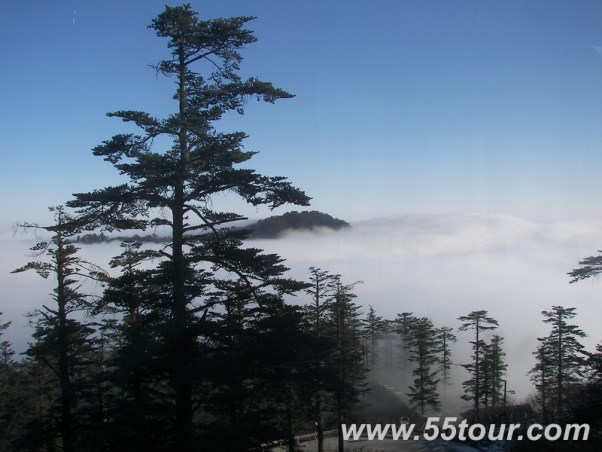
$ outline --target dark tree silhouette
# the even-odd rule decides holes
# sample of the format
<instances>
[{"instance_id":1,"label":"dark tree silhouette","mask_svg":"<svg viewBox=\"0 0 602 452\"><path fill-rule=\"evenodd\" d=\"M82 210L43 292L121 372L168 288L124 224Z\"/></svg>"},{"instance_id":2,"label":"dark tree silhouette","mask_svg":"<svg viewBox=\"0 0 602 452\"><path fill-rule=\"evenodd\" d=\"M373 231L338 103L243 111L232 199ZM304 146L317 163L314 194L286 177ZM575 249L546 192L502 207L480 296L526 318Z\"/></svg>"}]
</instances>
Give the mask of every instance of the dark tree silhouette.
<instances>
[{"instance_id":1,"label":"dark tree silhouette","mask_svg":"<svg viewBox=\"0 0 602 452\"><path fill-rule=\"evenodd\" d=\"M596 351L592 353L586 351L587 359L586 363L587 377L586 384L578 394L573 412L576 422L589 424L594 436L600 440L602 430L602 419L599 414L602 410L602 342L596 346Z\"/></svg>"},{"instance_id":2,"label":"dark tree silhouette","mask_svg":"<svg viewBox=\"0 0 602 452\"><path fill-rule=\"evenodd\" d=\"M9 450L9 439L12 435L11 426L16 413L14 398L14 394L15 376L16 372L14 358L15 352L10 342L6 340L1 340L6 329L10 326L11 322L0 322L0 450ZM3 312L0 312L1 317Z\"/></svg>"},{"instance_id":3,"label":"dark tree silhouette","mask_svg":"<svg viewBox=\"0 0 602 452\"><path fill-rule=\"evenodd\" d=\"M579 262L580 268L575 269L568 273L573 279L569 283L574 283L587 278L594 277L602 273L602 255L597 256L591 256L585 258ZM602 250L598 250L599 253L602 253Z\"/></svg>"},{"instance_id":4,"label":"dark tree silhouette","mask_svg":"<svg viewBox=\"0 0 602 452\"><path fill-rule=\"evenodd\" d=\"M159 257L159 252L151 250L141 250L142 242L125 242L120 245L123 252L111 260L110 267L121 270L119 274L110 278L105 277L106 286L102 298L95 306L96 311L105 315L106 319L102 324L100 330L107 343L108 355L104 360L106 369L103 376L103 382L110 386L111 390L105 397L107 406L103 419L106 440L112 449L122 447L134 451L158 450L162 445L167 432L162 417L171 408L161 401L164 395L161 390L161 370L158 364L160 351L161 319L169 312L166 306L161 310L162 293L157 269L145 268L151 259Z\"/></svg>"},{"instance_id":5,"label":"dark tree silhouette","mask_svg":"<svg viewBox=\"0 0 602 452\"><path fill-rule=\"evenodd\" d=\"M398 315L394 321L396 331L401 341L401 355L400 359L401 373L401 387L407 387L410 381L410 374L409 353L410 337L413 326L417 319L411 312L404 312Z\"/></svg>"},{"instance_id":6,"label":"dark tree silhouette","mask_svg":"<svg viewBox=\"0 0 602 452\"><path fill-rule=\"evenodd\" d=\"M480 376L480 389L479 391L484 409L495 412L495 408L498 406L498 402L503 399L503 390L504 378L506 370L505 355L503 348L503 337L494 334L489 343L483 343L482 353L483 351Z\"/></svg>"},{"instance_id":7,"label":"dark tree silhouette","mask_svg":"<svg viewBox=\"0 0 602 452\"><path fill-rule=\"evenodd\" d=\"M473 347L472 363L461 365L470 373L471 378L463 383L466 394L462 397L466 400L473 400L474 406L474 422L479 422L479 408L481 396L481 381L482 367L485 343L482 337L483 332L497 328L498 322L494 319L488 316L488 312L484 310L473 311L467 316L462 316L457 319L464 323L459 327L459 331L464 331L473 330L475 335L474 341L470 341Z\"/></svg>"},{"instance_id":8,"label":"dark tree silhouette","mask_svg":"<svg viewBox=\"0 0 602 452\"><path fill-rule=\"evenodd\" d=\"M584 347L578 340L587 336L577 325L568 322L576 316L576 308L565 308L561 306L553 306L551 311L542 311L543 321L551 326L550 335L540 340L540 345L538 351L538 362L531 372L537 379L535 385L539 385L540 399L543 407L555 409L555 415L561 417L566 415L566 406L575 391L575 384L582 379L585 361Z\"/></svg>"},{"instance_id":9,"label":"dark tree silhouette","mask_svg":"<svg viewBox=\"0 0 602 452\"><path fill-rule=\"evenodd\" d=\"M425 415L425 409L429 406L435 409L439 407L440 403L437 387L439 381L436 377L438 373L438 369L434 369L437 363L436 332L430 319L423 317L415 320L409 332L408 336L409 360L415 364L412 374L414 378L413 385L410 385L408 394L410 403L413 408L418 409L421 415Z\"/></svg>"},{"instance_id":10,"label":"dark tree silhouette","mask_svg":"<svg viewBox=\"0 0 602 452\"><path fill-rule=\"evenodd\" d=\"M358 283L348 284L342 284L340 274L334 277L335 285L334 297L328 307L329 313L329 322L335 344L334 368L336 378L332 389L334 394L334 408L338 433L338 446L339 452L344 452L344 446L342 424L353 420L353 411L357 404L362 393L366 370L362 363L363 359L361 333L361 320L358 306L354 301L357 295L352 291Z\"/></svg>"},{"instance_id":11,"label":"dark tree silhouette","mask_svg":"<svg viewBox=\"0 0 602 452\"><path fill-rule=\"evenodd\" d=\"M452 363L451 356L451 351L450 344L457 342L457 338L453 333L453 328L449 327L440 327L435 330L436 350L438 357L439 369L441 373L441 383L443 386L443 394L445 395L447 386L451 384L451 377L450 375Z\"/></svg>"},{"instance_id":12,"label":"dark tree silhouette","mask_svg":"<svg viewBox=\"0 0 602 452\"><path fill-rule=\"evenodd\" d=\"M378 344L383 335L384 320L383 320L382 316L377 316L375 311L370 305L364 321L363 328L363 336L364 342L363 346L364 354L363 362L365 367L371 370L375 368L377 364L378 352Z\"/></svg>"},{"instance_id":13,"label":"dark tree silhouette","mask_svg":"<svg viewBox=\"0 0 602 452\"><path fill-rule=\"evenodd\" d=\"M168 307L165 329L165 364L175 406L173 432L174 448L183 452L193 450L193 420L195 409L203 405L195 398L202 382L204 347L200 339L207 327L203 315L222 299L213 292L223 292L225 276L240 280L235 289L245 291L243 298L252 299L260 290L272 287L281 294L299 289L279 277L286 270L278 256L261 254L260 249L242 249L242 241L247 235L247 231L225 227L244 218L238 214L214 210L214 197L231 192L252 205L266 205L273 208L289 203L307 206L309 198L280 177L265 177L250 169L236 167L251 158L256 153L243 150L244 132L223 133L216 130L215 125L228 111L243 113L247 99L255 98L269 102L293 96L255 78L244 80L238 75L241 49L257 40L245 27L252 17L240 17L202 21L188 4L180 7L167 7L149 26L158 36L167 40L170 56L155 65L157 72L176 81L176 112L163 120L141 111L120 111L108 114L138 126L142 134L119 134L95 148L93 154L103 157L129 180L123 184L76 195L69 205L77 209L78 221L88 229L120 230L164 226L171 232L169 242L161 252L162 260L158 265L164 277L164 302ZM166 150L156 150L160 135L172 141Z\"/></svg>"},{"instance_id":14,"label":"dark tree silhouette","mask_svg":"<svg viewBox=\"0 0 602 452\"><path fill-rule=\"evenodd\" d=\"M62 450L68 452L75 450L73 410L76 404L76 391L79 369L86 365L86 355L92 352L92 344L90 336L93 332L91 328L73 317L74 312L88 310L90 306L86 295L79 291L80 278L93 272L98 273L98 268L77 256L77 249L69 240L78 230L73 228L74 220L61 206L51 209L55 217L55 225L49 226L22 225L25 227L36 227L52 234L50 240L38 242L31 250L42 259L32 261L12 272L16 273L32 270L44 278L54 276L56 283L52 297L55 304L51 306L44 305L34 314L37 318L34 335L36 342L30 345L26 353L35 360L44 362L56 376L60 389L60 419L59 428L62 444Z\"/></svg>"},{"instance_id":15,"label":"dark tree silhouette","mask_svg":"<svg viewBox=\"0 0 602 452\"><path fill-rule=\"evenodd\" d=\"M529 372L530 378L535 386L536 392L536 402L539 404L544 421L548 421L549 412L552 407L550 402L551 394L554 386L553 365L553 357L550 353L551 347L547 337L538 338L539 344L536 351L532 353L536 356L536 364Z\"/></svg>"},{"instance_id":16,"label":"dark tree silhouette","mask_svg":"<svg viewBox=\"0 0 602 452\"><path fill-rule=\"evenodd\" d=\"M308 376L311 383L309 393L309 400L310 412L313 416L318 439L318 452L324 452L324 415L327 409L327 401L330 395L330 390L334 377L331 361L334 354L335 343L332 337L329 315L336 292L337 284L336 276L318 268L309 267L310 276L305 293L310 296L310 302L304 307L309 331L318 341L315 357L310 363Z\"/></svg>"}]
</instances>

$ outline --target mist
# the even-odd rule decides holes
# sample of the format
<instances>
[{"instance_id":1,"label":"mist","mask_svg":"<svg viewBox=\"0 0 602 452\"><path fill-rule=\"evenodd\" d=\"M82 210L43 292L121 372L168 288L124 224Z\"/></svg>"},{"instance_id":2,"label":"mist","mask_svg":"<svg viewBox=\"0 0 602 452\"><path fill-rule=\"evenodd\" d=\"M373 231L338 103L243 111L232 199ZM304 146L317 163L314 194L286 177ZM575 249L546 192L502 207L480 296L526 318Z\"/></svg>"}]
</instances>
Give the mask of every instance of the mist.
<instances>
[{"instance_id":1,"label":"mist","mask_svg":"<svg viewBox=\"0 0 602 452\"><path fill-rule=\"evenodd\" d=\"M535 362L532 353L537 347L537 337L549 334L540 312L556 305L578 308L575 321L589 336L583 342L590 351L602 338L600 321L602 317L601 288L594 279L570 285L567 273L578 266L578 260L596 253L602 233L602 222L597 220L555 222L535 221L510 215L446 214L442 215L408 215L355 222L349 229L339 231L323 230L286 233L281 239L251 240L248 244L281 255L291 269L289 276L306 280L310 265L340 275L344 283L363 282L356 286L357 302L366 313L370 304L385 319L394 319L399 312L411 312L418 317L429 316L436 326L459 327L457 318L474 310L486 309L500 324L495 333L503 336L508 366L508 389L517 392L516 399L520 401L534 390L526 374ZM13 321L5 336L19 353L24 350L31 334L25 314L47 302L53 287L53 280L44 280L33 273L9 274L12 270L30 260L28 249L34 242L34 237L3 239L0 261L0 282L3 288L2 321ZM110 257L119 253L118 243L82 246L81 252L84 257L106 268ZM455 332L459 341L453 348L453 360L455 364L468 363L471 334ZM458 384L467 378L465 370L456 364L452 371L453 380ZM307 300L303 293L289 301L303 305ZM447 396L459 399L460 390L457 384ZM82 288L89 292L99 291L92 281Z\"/></svg>"},{"instance_id":2,"label":"mist","mask_svg":"<svg viewBox=\"0 0 602 452\"><path fill-rule=\"evenodd\" d=\"M294 277L305 278L310 265L342 275L344 282L363 281L356 287L357 301L367 312L369 304L385 319L394 319L398 313L409 312L418 317L430 317L436 326L459 327L458 317L483 308L500 323L495 333L503 336L508 366L508 389L516 391L516 400L522 400L534 390L526 373L536 364L532 352L537 348L537 338L549 334L548 326L542 323L541 311L556 305L577 308L577 316L574 320L589 336L582 341L589 351L602 340L600 296L602 289L594 279L571 284L567 273L576 267L582 258L596 254L602 232L602 222L597 220L556 222L536 221L509 215L446 214L442 215L409 215L356 222L347 231L289 232L284 239L255 241L254 245L284 255ZM471 333L455 331L458 341L453 348L453 361L457 364L469 362ZM469 377L464 369L456 365L452 376L457 384ZM302 296L296 302L303 303Z\"/></svg>"}]
</instances>

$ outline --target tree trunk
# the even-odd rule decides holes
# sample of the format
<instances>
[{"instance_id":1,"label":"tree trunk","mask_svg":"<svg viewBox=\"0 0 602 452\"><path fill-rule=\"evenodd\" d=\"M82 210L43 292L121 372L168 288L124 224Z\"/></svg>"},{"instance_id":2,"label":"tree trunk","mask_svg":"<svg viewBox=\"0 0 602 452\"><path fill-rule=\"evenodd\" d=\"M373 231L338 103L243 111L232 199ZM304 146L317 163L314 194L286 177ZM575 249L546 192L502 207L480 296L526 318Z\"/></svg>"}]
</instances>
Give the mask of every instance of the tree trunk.
<instances>
[{"instance_id":1,"label":"tree trunk","mask_svg":"<svg viewBox=\"0 0 602 452\"><path fill-rule=\"evenodd\" d=\"M185 83L186 69L184 49L182 46L179 53L179 111L181 124L179 133L180 157L180 165L176 179L172 209L172 226L173 302L173 332L172 355L173 363L173 382L175 393L175 421L176 447L179 452L188 452L192 450L192 390L190 370L191 346L187 325L187 300L185 290L186 275L187 271L183 248L184 234L184 189L185 169L188 151L187 132L185 121L186 105L186 88Z\"/></svg>"},{"instance_id":2,"label":"tree trunk","mask_svg":"<svg viewBox=\"0 0 602 452\"><path fill-rule=\"evenodd\" d=\"M61 424L60 428L62 440L63 452L73 452L72 423L71 405L72 403L68 350L69 346L67 334L67 315L66 306L67 300L65 282L63 251L64 245L60 231L58 232L56 262L57 274L57 290L58 318L59 322L58 329L58 344L59 360L58 364L59 372L60 396L61 406ZM58 225L60 228L61 222L60 216Z\"/></svg>"}]
</instances>

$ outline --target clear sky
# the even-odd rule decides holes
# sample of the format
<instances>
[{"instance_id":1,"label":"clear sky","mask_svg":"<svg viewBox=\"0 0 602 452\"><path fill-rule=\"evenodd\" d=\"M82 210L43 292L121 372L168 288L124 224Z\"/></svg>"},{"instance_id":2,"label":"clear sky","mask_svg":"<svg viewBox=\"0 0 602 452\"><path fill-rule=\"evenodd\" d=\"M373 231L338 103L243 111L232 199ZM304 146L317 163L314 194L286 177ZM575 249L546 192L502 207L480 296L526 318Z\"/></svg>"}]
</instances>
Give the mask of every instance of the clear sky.
<instances>
[{"instance_id":1,"label":"clear sky","mask_svg":"<svg viewBox=\"0 0 602 452\"><path fill-rule=\"evenodd\" d=\"M243 73L263 78L295 94L296 98L269 105L250 103L246 116L228 118L222 126L227 130L244 130L250 135L247 148L262 152L252 162L264 174L284 175L314 198L312 207L349 220L417 213L462 212L504 213L539 218L600 218L602 143L602 1L434 1L424 0L320 1L208 0L191 2L203 18L240 15L257 16L251 26L259 40L244 52ZM120 121L104 117L106 112L122 109L139 109L161 117L174 111L171 82L159 78L148 65L168 55L164 42L145 27L163 8L165 1L21 0L0 5L0 130L2 207L0 226L5 228L16 220L46 218L46 206L67 202L71 193L98 188L119 181L110 165L91 155L91 148L127 128Z\"/></svg>"}]
</instances>

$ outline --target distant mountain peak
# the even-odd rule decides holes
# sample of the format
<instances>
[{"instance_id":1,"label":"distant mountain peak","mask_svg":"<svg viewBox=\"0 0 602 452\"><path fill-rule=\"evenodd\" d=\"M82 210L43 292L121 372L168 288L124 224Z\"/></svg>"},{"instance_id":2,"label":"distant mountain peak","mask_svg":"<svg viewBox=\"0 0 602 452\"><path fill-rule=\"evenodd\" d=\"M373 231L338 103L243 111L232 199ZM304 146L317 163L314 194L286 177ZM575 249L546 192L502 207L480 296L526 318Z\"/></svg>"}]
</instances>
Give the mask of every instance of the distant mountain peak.
<instances>
[{"instance_id":1,"label":"distant mountain peak","mask_svg":"<svg viewBox=\"0 0 602 452\"><path fill-rule=\"evenodd\" d=\"M349 223L343 220L335 218L325 213L317 211L293 211L280 215L272 216L256 222L248 227L252 231L250 238L279 238L283 232L289 230L313 230L317 228L327 228L337 230L350 227Z\"/></svg>"}]
</instances>

